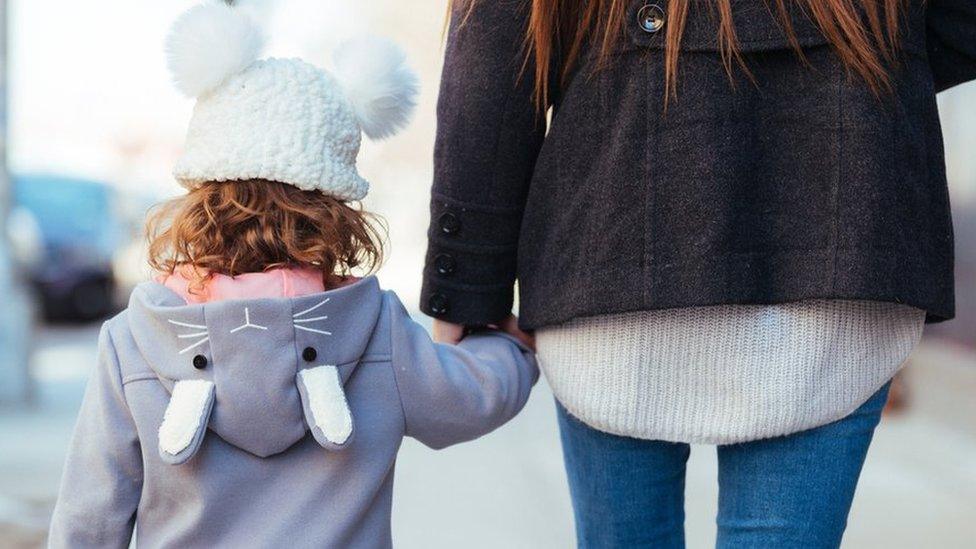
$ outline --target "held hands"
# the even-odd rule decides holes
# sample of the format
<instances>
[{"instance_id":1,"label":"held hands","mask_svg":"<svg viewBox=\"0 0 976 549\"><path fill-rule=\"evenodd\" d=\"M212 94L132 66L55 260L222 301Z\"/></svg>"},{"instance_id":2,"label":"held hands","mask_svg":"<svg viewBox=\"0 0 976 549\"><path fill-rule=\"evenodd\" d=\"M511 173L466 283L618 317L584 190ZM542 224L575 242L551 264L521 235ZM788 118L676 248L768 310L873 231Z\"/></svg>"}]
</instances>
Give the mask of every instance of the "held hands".
<instances>
[{"instance_id":1,"label":"held hands","mask_svg":"<svg viewBox=\"0 0 976 549\"><path fill-rule=\"evenodd\" d=\"M451 323L439 320L434 320L433 325L433 337L436 342L454 345L460 342L466 334L467 328L463 325ZM519 329L517 319L514 315L510 315L495 326L490 326L506 333L514 337L535 352L535 341L534 336Z\"/></svg>"},{"instance_id":2,"label":"held hands","mask_svg":"<svg viewBox=\"0 0 976 549\"><path fill-rule=\"evenodd\" d=\"M446 344L455 345L463 339L466 328L462 325L434 319L432 329L434 342Z\"/></svg>"}]
</instances>

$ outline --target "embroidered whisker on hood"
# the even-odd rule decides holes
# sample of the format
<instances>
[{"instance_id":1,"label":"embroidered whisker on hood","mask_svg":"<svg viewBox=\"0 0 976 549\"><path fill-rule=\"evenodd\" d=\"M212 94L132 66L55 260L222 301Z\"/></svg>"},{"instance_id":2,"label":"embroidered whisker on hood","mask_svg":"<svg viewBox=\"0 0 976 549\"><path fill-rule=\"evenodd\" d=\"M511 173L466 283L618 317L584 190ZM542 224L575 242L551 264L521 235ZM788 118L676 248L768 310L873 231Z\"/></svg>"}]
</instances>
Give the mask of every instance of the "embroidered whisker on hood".
<instances>
[{"instance_id":1,"label":"embroidered whisker on hood","mask_svg":"<svg viewBox=\"0 0 976 549\"><path fill-rule=\"evenodd\" d=\"M323 320L325 320L329 318L328 316L319 316L321 317L316 317L304 319L297 319L294 321L296 324L301 323L305 323Z\"/></svg>"},{"instance_id":2,"label":"embroidered whisker on hood","mask_svg":"<svg viewBox=\"0 0 976 549\"><path fill-rule=\"evenodd\" d=\"M331 299L327 298L309 308L297 313L293 314L293 318L298 318L310 313L329 302Z\"/></svg>"},{"instance_id":3,"label":"embroidered whisker on hood","mask_svg":"<svg viewBox=\"0 0 976 549\"><path fill-rule=\"evenodd\" d=\"M202 339L179 351L179 354L184 354L189 351L209 341L209 337L204 337Z\"/></svg>"},{"instance_id":4,"label":"embroidered whisker on hood","mask_svg":"<svg viewBox=\"0 0 976 549\"><path fill-rule=\"evenodd\" d=\"M538 374L531 353L503 333L473 334L452 348L435 345L424 328L412 321L395 294L381 290L375 276L352 284L316 294L272 298L238 299L191 303L159 282L138 285L125 312L106 324L100 345L101 358L85 400L64 474L64 487L52 520L51 547L127 546L134 524L144 545L170 545L190 535L201 546L272 547L302 531L297 547L389 547L393 475L397 452L407 435L436 449L474 438L501 425L521 409ZM329 329L341 338L295 323L311 316L329 302ZM206 334L190 357L182 353L188 329ZM266 329L231 333L240 321L242 309L249 324L258 319ZM220 517L217 527L203 517ZM328 520L322 520L322 508L330 510Z\"/></svg>"},{"instance_id":5,"label":"embroidered whisker on hood","mask_svg":"<svg viewBox=\"0 0 976 549\"><path fill-rule=\"evenodd\" d=\"M332 332L314 329L302 326L295 326L295 329L298 330L330 336L333 335Z\"/></svg>"},{"instance_id":6,"label":"embroidered whisker on hood","mask_svg":"<svg viewBox=\"0 0 976 549\"><path fill-rule=\"evenodd\" d=\"M168 319L167 322L174 325L184 327L199 329L206 329L207 327L203 325L192 324L184 322Z\"/></svg>"},{"instance_id":7,"label":"embroidered whisker on hood","mask_svg":"<svg viewBox=\"0 0 976 549\"><path fill-rule=\"evenodd\" d=\"M320 211L338 214L337 231L315 231L314 242L329 253L275 254L253 245L250 234L274 250L288 238L258 230L220 234L210 224L154 243L191 240L216 235L227 247L261 252L239 264L235 253L212 253L218 264L227 259L228 267L197 265L199 258L151 254L151 263L174 276L186 264L207 290L199 293L172 277L136 287L126 310L103 327L99 359L83 403L49 537L51 547L126 547L137 530L139 546L197 545L207 547L389 547L394 464L404 436L410 436L437 448L479 437L505 422L521 409L538 374L530 353L509 337L498 333L473 335L451 349L439 349L392 292L382 292L375 277L345 277L348 270L368 267L359 254L380 257L367 216L344 202L364 198L369 186L355 167L363 133L378 140L403 128L415 102L418 84L399 49L383 40L358 41L338 50L333 74L298 59L259 59L262 33L240 10L215 2L193 8L177 21L168 40L171 69L181 90L197 98L183 153L174 170L178 181L191 191L178 211L193 214L211 192L258 195L260 224L276 230L295 219L319 229ZM245 295L236 284L253 285L275 265L303 267L316 272L295 278L307 293L280 277L282 295ZM207 280L201 281L196 267L207 267ZM326 291L337 276L344 283ZM293 200L301 213L285 208ZM332 249L344 257L329 259Z\"/></svg>"}]
</instances>

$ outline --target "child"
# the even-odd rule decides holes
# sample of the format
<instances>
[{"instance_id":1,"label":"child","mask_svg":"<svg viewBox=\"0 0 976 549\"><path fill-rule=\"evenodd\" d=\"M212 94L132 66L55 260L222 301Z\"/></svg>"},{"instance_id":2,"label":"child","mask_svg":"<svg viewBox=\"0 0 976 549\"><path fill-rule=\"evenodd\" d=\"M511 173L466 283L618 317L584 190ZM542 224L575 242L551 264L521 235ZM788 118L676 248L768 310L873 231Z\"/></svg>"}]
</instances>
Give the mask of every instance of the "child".
<instances>
[{"instance_id":1,"label":"child","mask_svg":"<svg viewBox=\"0 0 976 549\"><path fill-rule=\"evenodd\" d=\"M170 63L180 88L198 98L176 177L190 192L165 208L150 225L152 264L165 274L135 289L127 310L105 324L101 332L99 360L86 394L69 453L49 538L52 547L128 547L134 526L139 547L390 547L390 518L394 462L402 437L411 436L436 449L475 438L505 423L522 408L538 375L528 347L506 334L490 331L473 334L454 347L436 345L408 315L394 293L381 291L375 277L351 278L350 268L374 266L381 250L367 214L348 204L364 197L368 186L354 167L362 132L371 137L387 137L405 124L417 86L399 51L388 44L353 43L337 52L335 77L297 59L256 60L261 36L244 15L220 3L194 8L177 21L169 40Z\"/></svg>"}]
</instances>

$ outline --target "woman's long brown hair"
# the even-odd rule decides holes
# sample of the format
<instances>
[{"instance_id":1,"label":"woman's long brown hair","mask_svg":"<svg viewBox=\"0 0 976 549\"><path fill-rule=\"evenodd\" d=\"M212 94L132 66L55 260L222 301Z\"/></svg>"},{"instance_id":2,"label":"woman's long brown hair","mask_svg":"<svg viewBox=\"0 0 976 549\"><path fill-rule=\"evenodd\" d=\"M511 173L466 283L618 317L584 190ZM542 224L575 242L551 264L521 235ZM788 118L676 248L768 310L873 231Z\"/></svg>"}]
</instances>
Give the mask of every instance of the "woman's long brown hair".
<instances>
[{"instance_id":1,"label":"woman's long brown hair","mask_svg":"<svg viewBox=\"0 0 976 549\"><path fill-rule=\"evenodd\" d=\"M889 85L887 63L893 59L898 37L899 16L903 0L766 0L799 56L803 55L789 16L791 4L802 10L817 24L848 70L862 78L876 93ZM532 0L526 37L527 52L533 62L536 98L540 105L546 105L550 92L550 70L558 52L560 56L560 80L565 81L575 68L584 45L590 43L599 48L600 64L604 64L623 35L630 0ZM676 95L679 54L691 0L673 0L668 3L664 66L667 97ZM719 34L718 39L719 48L726 70L731 76L734 63L748 70L740 51L732 16L731 0L707 0L718 15ZM478 1L495 0L452 0L452 3L468 4L468 10Z\"/></svg>"}]
</instances>

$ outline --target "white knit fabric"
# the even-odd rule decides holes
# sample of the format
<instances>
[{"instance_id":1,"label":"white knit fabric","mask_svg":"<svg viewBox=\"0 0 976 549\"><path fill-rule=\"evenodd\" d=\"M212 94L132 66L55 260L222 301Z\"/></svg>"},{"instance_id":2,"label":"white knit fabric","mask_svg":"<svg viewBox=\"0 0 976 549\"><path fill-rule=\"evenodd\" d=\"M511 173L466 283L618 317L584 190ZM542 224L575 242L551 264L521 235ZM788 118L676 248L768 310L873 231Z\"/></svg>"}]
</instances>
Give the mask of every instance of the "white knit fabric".
<instances>
[{"instance_id":1,"label":"white knit fabric","mask_svg":"<svg viewBox=\"0 0 976 549\"><path fill-rule=\"evenodd\" d=\"M219 2L192 7L175 21L166 40L168 64L178 89L197 100L186 139L185 150L174 169L175 178L190 190L206 182L261 179L290 184L306 191L320 191L344 201L364 199L370 186L357 172L356 161L363 133L374 140L389 137L407 125L416 103L418 79L407 65L403 51L389 40L365 37L347 42L334 53L335 69L331 74L299 59L257 59L265 43L259 25L238 9Z\"/></svg>"},{"instance_id":2,"label":"white knit fabric","mask_svg":"<svg viewBox=\"0 0 976 549\"><path fill-rule=\"evenodd\" d=\"M864 301L812 300L779 305L726 305L640 312L584 318L536 332L540 363L558 400L577 418L601 431L644 439L694 443L725 444L785 435L819 426L849 415L892 377L909 356L922 334L925 312L905 305Z\"/></svg>"},{"instance_id":3,"label":"white knit fabric","mask_svg":"<svg viewBox=\"0 0 976 549\"><path fill-rule=\"evenodd\" d=\"M255 62L197 101L187 135L185 149L174 170L175 178L186 187L191 188L208 181L263 179L291 184L304 190L320 190L343 200L360 200L367 194L369 185L357 172L356 159L361 143L361 132L352 107L331 75L299 59L272 59Z\"/></svg>"}]
</instances>

